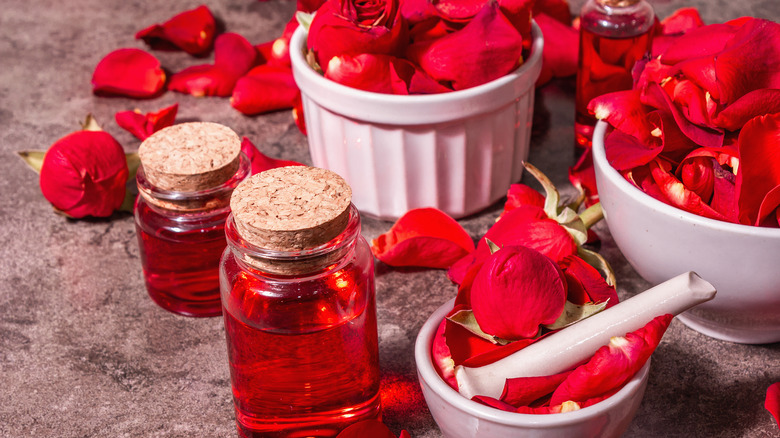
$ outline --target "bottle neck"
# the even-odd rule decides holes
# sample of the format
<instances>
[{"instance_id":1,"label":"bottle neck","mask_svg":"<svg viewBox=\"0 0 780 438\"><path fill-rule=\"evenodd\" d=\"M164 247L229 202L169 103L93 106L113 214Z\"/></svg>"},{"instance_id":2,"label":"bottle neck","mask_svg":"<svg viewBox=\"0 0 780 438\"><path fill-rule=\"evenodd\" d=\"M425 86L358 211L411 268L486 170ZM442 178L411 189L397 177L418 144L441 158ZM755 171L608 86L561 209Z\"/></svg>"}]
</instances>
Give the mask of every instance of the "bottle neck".
<instances>
[{"instance_id":1,"label":"bottle neck","mask_svg":"<svg viewBox=\"0 0 780 438\"><path fill-rule=\"evenodd\" d=\"M225 228L228 245L240 267L256 274L286 277L298 277L314 275L337 268L354 252L355 246L360 236L361 223L358 211L354 205L350 205L349 218L345 229L337 236L327 243L310 249L291 251L270 250L259 247L242 238L238 231L232 214L228 217Z\"/></svg>"},{"instance_id":2,"label":"bottle neck","mask_svg":"<svg viewBox=\"0 0 780 438\"><path fill-rule=\"evenodd\" d=\"M612 38L628 38L641 35L651 30L655 22L655 14L651 5L646 0L589 0L582 8L580 16L581 21L580 25L583 32L590 32L597 35Z\"/></svg>"},{"instance_id":3,"label":"bottle neck","mask_svg":"<svg viewBox=\"0 0 780 438\"><path fill-rule=\"evenodd\" d=\"M164 216L186 220L187 218L200 219L204 217L227 214L230 210L230 198L233 191L239 184L251 174L251 161L241 152L238 170L230 179L218 186L195 191L172 191L160 189L152 184L146 177L142 165L138 170L136 180L139 194L154 211Z\"/></svg>"}]
</instances>

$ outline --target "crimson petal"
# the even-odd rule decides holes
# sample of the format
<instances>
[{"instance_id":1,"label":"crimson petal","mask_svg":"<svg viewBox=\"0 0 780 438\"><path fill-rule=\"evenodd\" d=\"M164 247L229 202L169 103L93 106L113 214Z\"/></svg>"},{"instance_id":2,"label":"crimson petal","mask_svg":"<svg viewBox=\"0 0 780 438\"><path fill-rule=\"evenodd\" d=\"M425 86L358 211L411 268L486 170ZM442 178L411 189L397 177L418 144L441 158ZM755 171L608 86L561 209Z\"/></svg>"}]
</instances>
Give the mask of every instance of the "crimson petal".
<instances>
[{"instance_id":1,"label":"crimson petal","mask_svg":"<svg viewBox=\"0 0 780 438\"><path fill-rule=\"evenodd\" d=\"M478 395L473 397L472 396L472 400L483 405L487 406L504 411L511 412L517 412L516 408L512 405L501 400L492 397L486 396Z\"/></svg>"},{"instance_id":2,"label":"crimson petal","mask_svg":"<svg viewBox=\"0 0 780 438\"><path fill-rule=\"evenodd\" d=\"M393 225L389 231L379 236L371 242L371 250L379 260L391 266L413 266L445 269L474 250L474 245L473 241L466 231L453 219L445 213L435 208L419 208L407 212Z\"/></svg>"},{"instance_id":3,"label":"crimson petal","mask_svg":"<svg viewBox=\"0 0 780 438\"><path fill-rule=\"evenodd\" d=\"M434 79L441 82L451 82L454 90L464 89L482 84L505 75L518 67L522 51L522 37L500 10L496 2L488 2L464 28L437 39L412 44L407 51L408 58L417 64Z\"/></svg>"},{"instance_id":4,"label":"crimson petal","mask_svg":"<svg viewBox=\"0 0 780 438\"><path fill-rule=\"evenodd\" d=\"M141 39L153 48L178 48L190 54L198 55L210 50L216 31L216 22L210 10L204 4L196 8L180 13L161 24L155 24L136 33L135 38Z\"/></svg>"},{"instance_id":5,"label":"crimson petal","mask_svg":"<svg viewBox=\"0 0 780 438\"><path fill-rule=\"evenodd\" d=\"M780 382L776 382L769 386L766 393L765 403L764 406L771 413L780 428Z\"/></svg>"},{"instance_id":6,"label":"crimson petal","mask_svg":"<svg viewBox=\"0 0 780 438\"><path fill-rule=\"evenodd\" d=\"M378 438L396 438L395 436L385 424L377 420L363 420L347 427L338 434L336 438L363 438L367 437Z\"/></svg>"},{"instance_id":7,"label":"crimson petal","mask_svg":"<svg viewBox=\"0 0 780 438\"><path fill-rule=\"evenodd\" d=\"M546 395L553 393L556 388L568 377L571 371L567 371L550 376L511 378L507 379L501 396L500 400L505 402L515 407L526 406Z\"/></svg>"},{"instance_id":8,"label":"crimson petal","mask_svg":"<svg viewBox=\"0 0 780 438\"><path fill-rule=\"evenodd\" d=\"M545 36L542 58L542 69L539 77L536 82L536 86L542 85L551 79L576 75L578 56L579 32L569 25L562 23L544 13L539 13L533 17Z\"/></svg>"},{"instance_id":9,"label":"crimson petal","mask_svg":"<svg viewBox=\"0 0 780 438\"><path fill-rule=\"evenodd\" d=\"M646 118L651 109L641 102L641 96L639 90L626 90L607 93L592 99L588 105L588 109L598 120L604 120L616 129L633 136L649 146L654 146L657 141L651 134L653 127Z\"/></svg>"},{"instance_id":10,"label":"crimson petal","mask_svg":"<svg viewBox=\"0 0 780 438\"><path fill-rule=\"evenodd\" d=\"M241 149L249 159L251 164L251 173L256 174L274 168L290 166L302 166L304 165L296 161L276 159L269 157L260 152L250 140L246 137L242 138Z\"/></svg>"},{"instance_id":11,"label":"crimson petal","mask_svg":"<svg viewBox=\"0 0 780 438\"><path fill-rule=\"evenodd\" d=\"M293 108L300 93L291 71L290 67L270 64L264 64L255 67L237 81L233 89L230 102L232 107L246 115L254 115L284 109Z\"/></svg>"},{"instance_id":12,"label":"crimson petal","mask_svg":"<svg viewBox=\"0 0 780 438\"><path fill-rule=\"evenodd\" d=\"M115 119L118 125L132 134L141 140L144 140L160 129L173 125L178 109L178 103L154 112L141 114L139 110L131 111L123 111L115 113Z\"/></svg>"},{"instance_id":13,"label":"crimson petal","mask_svg":"<svg viewBox=\"0 0 780 438\"><path fill-rule=\"evenodd\" d=\"M652 176L656 183L671 205L688 212L713 219L727 221L727 218L715 210L702 200L698 195L687 188L673 175L668 171L670 170L661 160L657 159L649 163Z\"/></svg>"},{"instance_id":14,"label":"crimson petal","mask_svg":"<svg viewBox=\"0 0 780 438\"><path fill-rule=\"evenodd\" d=\"M659 144L652 145L648 145L642 142L634 136L626 134L619 130L615 130L608 134L605 139L605 151L608 161L612 167L619 171L628 170L648 163L654 160L662 150Z\"/></svg>"},{"instance_id":15,"label":"crimson petal","mask_svg":"<svg viewBox=\"0 0 780 438\"><path fill-rule=\"evenodd\" d=\"M349 55L334 56L327 64L325 72L325 77L343 85L362 90L379 93L393 94L393 88L390 71L390 66L396 58L388 55L360 54L355 56Z\"/></svg>"},{"instance_id":16,"label":"crimson petal","mask_svg":"<svg viewBox=\"0 0 780 438\"><path fill-rule=\"evenodd\" d=\"M539 252L523 246L505 246L489 256L475 278L471 292L471 302L474 315L480 327L484 332L503 339L514 340L533 337L538 334L540 325L553 323L562 312L566 300L565 281L556 263Z\"/></svg>"},{"instance_id":17,"label":"crimson petal","mask_svg":"<svg viewBox=\"0 0 780 438\"><path fill-rule=\"evenodd\" d=\"M740 163L736 178L737 203L739 211L739 221L744 224L759 224L780 205L780 162L780 113L755 117L744 125L738 138Z\"/></svg>"},{"instance_id":18,"label":"crimson petal","mask_svg":"<svg viewBox=\"0 0 780 438\"><path fill-rule=\"evenodd\" d=\"M454 366L459 366L471 358L496 349L501 347L500 346L478 336L473 333L461 325L454 322L449 319L445 319L444 337L449 350L452 361ZM461 310L466 310L465 306L455 306L450 314L451 315Z\"/></svg>"},{"instance_id":19,"label":"crimson petal","mask_svg":"<svg viewBox=\"0 0 780 438\"><path fill-rule=\"evenodd\" d=\"M447 344L445 336L445 328L448 320L444 319L440 324L434 336L431 348L431 355L436 371L443 380L454 389L458 391L458 385L455 376L455 364L450 349Z\"/></svg>"},{"instance_id":20,"label":"crimson petal","mask_svg":"<svg viewBox=\"0 0 780 438\"><path fill-rule=\"evenodd\" d=\"M620 301L613 286L608 285L597 269L596 269L578 256L573 255L567 257L559 263L560 267L568 274L574 276L583 288L589 299L589 301L597 304L607 302L606 309L615 305ZM583 303L574 303L577 304L585 304Z\"/></svg>"},{"instance_id":21,"label":"crimson petal","mask_svg":"<svg viewBox=\"0 0 780 438\"><path fill-rule=\"evenodd\" d=\"M505 203L503 212L505 213L521 206L526 205L534 206L540 208L544 208L545 199L544 195L529 186L521 183L511 185L507 192L507 199Z\"/></svg>"},{"instance_id":22,"label":"crimson petal","mask_svg":"<svg viewBox=\"0 0 780 438\"><path fill-rule=\"evenodd\" d=\"M600 396L622 386L628 381L642 368L657 346L673 317L670 313L655 318L643 327L622 337L613 337L608 345L601 347L587 363L576 368L561 384L554 392L550 401L551 406L559 405L567 401L582 402L592 398Z\"/></svg>"},{"instance_id":23,"label":"crimson petal","mask_svg":"<svg viewBox=\"0 0 780 438\"><path fill-rule=\"evenodd\" d=\"M165 73L162 69L159 60L149 53L139 49L130 48L116 50L108 54L98 63L92 77L93 93L100 95L113 95L137 98L148 98L157 95L163 88L166 78Z\"/></svg>"},{"instance_id":24,"label":"crimson petal","mask_svg":"<svg viewBox=\"0 0 780 438\"><path fill-rule=\"evenodd\" d=\"M678 9L660 22L660 30L663 35L681 34L705 25L697 9L693 7L686 7Z\"/></svg>"}]
</instances>

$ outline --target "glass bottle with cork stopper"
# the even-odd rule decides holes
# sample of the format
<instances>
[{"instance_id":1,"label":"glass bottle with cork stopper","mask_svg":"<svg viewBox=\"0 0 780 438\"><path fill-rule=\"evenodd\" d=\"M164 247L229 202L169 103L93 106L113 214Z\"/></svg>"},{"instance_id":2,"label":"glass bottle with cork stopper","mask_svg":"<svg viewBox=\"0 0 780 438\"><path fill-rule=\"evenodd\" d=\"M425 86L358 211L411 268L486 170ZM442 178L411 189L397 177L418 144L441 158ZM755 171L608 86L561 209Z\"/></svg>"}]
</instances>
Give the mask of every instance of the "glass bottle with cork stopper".
<instances>
[{"instance_id":1,"label":"glass bottle with cork stopper","mask_svg":"<svg viewBox=\"0 0 780 438\"><path fill-rule=\"evenodd\" d=\"M250 174L250 162L241 152L240 138L230 128L214 123L195 122L179 124L162 129L143 141L139 149L141 165L137 175L139 193L135 207L135 222L144 276L148 295L162 308L181 315L203 317L221 315L221 306L219 291L219 260L226 246L224 226L229 213L229 202L233 189Z\"/></svg>"},{"instance_id":2,"label":"glass bottle with cork stopper","mask_svg":"<svg viewBox=\"0 0 780 438\"><path fill-rule=\"evenodd\" d=\"M650 52L654 30L655 14L651 5L645 0L588 0L581 9L580 20L580 42L576 88L575 145L577 156L592 145L593 129L597 121L588 111L587 106L591 99L610 92L631 89L633 84L632 71L634 64Z\"/></svg>"},{"instance_id":3,"label":"glass bottle with cork stopper","mask_svg":"<svg viewBox=\"0 0 780 438\"><path fill-rule=\"evenodd\" d=\"M351 201L351 189L341 177L330 171L312 167L292 166L268 170L247 179L234 192L231 201L232 213L226 225L228 244L221 263L220 279L232 388L239 435L245 437L281 437L296 436L333 437L350 424L367 419L378 419L380 414L378 348L373 260L368 244L360 233L360 216Z\"/></svg>"}]
</instances>

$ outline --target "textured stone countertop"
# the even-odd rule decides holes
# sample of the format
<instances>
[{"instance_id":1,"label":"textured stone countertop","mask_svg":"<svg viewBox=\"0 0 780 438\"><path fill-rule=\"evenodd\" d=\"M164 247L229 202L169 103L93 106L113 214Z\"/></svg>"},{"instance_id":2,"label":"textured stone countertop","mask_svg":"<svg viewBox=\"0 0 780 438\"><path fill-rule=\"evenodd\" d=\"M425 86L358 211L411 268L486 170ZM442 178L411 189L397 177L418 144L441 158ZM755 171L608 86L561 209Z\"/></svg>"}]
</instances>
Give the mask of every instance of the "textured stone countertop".
<instances>
[{"instance_id":1,"label":"textured stone countertop","mask_svg":"<svg viewBox=\"0 0 780 438\"><path fill-rule=\"evenodd\" d=\"M96 63L110 51L123 47L145 47L133 37L137 30L200 4L192 1L104 0L3 0L0 15L0 216L0 243L0 437L229 437L236 436L222 318L192 319L171 314L154 305L145 292L132 216L118 213L106 220L68 220L55 214L40 192L36 175L14 154L18 150L43 149L77 128L88 112L130 152L136 150L140 142L115 124L116 111L139 108L146 113L179 102L178 120L219 122L250 138L266 155L311 163L306 142L287 111L247 118L231 108L226 98L198 98L170 92L151 100L95 97L91 92L90 79ZM779 429L763 406L766 387L780 379L780 345L740 345L708 338L674 320L654 355L645 398L627 434L633 437L780 437ZM379 263L376 271L385 421L396 434L404 427L416 438L441 436L423 401L416 378L413 349L416 333L431 312L457 292L442 270L393 269ZM537 90L536 116L529 160L548 174L557 185L567 187L566 169L573 163L573 80L559 80ZM240 33L256 44L277 37L295 8L295 1L212 0L206 2L228 31ZM775 0L654 0L660 18L681 6L697 6L708 24L747 15L780 20L780 4ZM598 226L603 253L615 269L622 299L650 287L630 267L612 241L604 223ZM483 234L502 208L498 205L461 222L475 239ZM208 61L177 52L155 53L173 71ZM386 231L392 223L364 218L364 234L369 240ZM575 11L582 1L570 2Z\"/></svg>"}]
</instances>

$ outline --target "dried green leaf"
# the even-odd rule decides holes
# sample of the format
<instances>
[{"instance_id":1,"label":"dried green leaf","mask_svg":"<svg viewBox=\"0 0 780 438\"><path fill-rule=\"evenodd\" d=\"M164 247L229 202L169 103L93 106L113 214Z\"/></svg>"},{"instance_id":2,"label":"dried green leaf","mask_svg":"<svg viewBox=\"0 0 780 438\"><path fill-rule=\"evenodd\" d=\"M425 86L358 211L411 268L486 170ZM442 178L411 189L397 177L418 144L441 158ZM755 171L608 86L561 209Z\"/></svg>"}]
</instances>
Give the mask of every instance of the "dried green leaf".
<instances>
[{"instance_id":1,"label":"dried green leaf","mask_svg":"<svg viewBox=\"0 0 780 438\"><path fill-rule=\"evenodd\" d=\"M614 272L609 264L599 253L588 250L582 247L578 247L578 256L590 265L597 269L608 285L614 287L616 283Z\"/></svg>"},{"instance_id":2,"label":"dried green leaf","mask_svg":"<svg viewBox=\"0 0 780 438\"><path fill-rule=\"evenodd\" d=\"M88 114L86 117L85 121L81 124L82 130L91 131L102 131L102 129L95 119L92 114Z\"/></svg>"},{"instance_id":3,"label":"dried green leaf","mask_svg":"<svg viewBox=\"0 0 780 438\"><path fill-rule=\"evenodd\" d=\"M563 328L585 319L603 310L607 305L607 301L600 303L587 303L583 305L578 305L566 300L563 312L555 322L544 327L551 330L555 330Z\"/></svg>"},{"instance_id":4,"label":"dried green leaf","mask_svg":"<svg viewBox=\"0 0 780 438\"><path fill-rule=\"evenodd\" d=\"M485 237L486 244L487 244L490 251L490 254L493 254L499 250L500 248L499 246L490 240L486 238Z\"/></svg>"},{"instance_id":5,"label":"dried green leaf","mask_svg":"<svg viewBox=\"0 0 780 438\"><path fill-rule=\"evenodd\" d=\"M481 330L475 318L472 310L461 310L446 318L454 323L458 324L479 337L498 345L506 345L512 341L502 339L488 334Z\"/></svg>"},{"instance_id":6,"label":"dried green leaf","mask_svg":"<svg viewBox=\"0 0 780 438\"><path fill-rule=\"evenodd\" d=\"M25 162L29 167L37 173L40 173L45 155L45 151L20 151L16 153L25 161Z\"/></svg>"},{"instance_id":7,"label":"dried green leaf","mask_svg":"<svg viewBox=\"0 0 780 438\"><path fill-rule=\"evenodd\" d=\"M529 163L524 162L523 165L540 183L543 187L545 191L545 198L544 211L551 219L555 219L558 215L558 207L560 200L560 196L556 188L552 182L546 175L537 168Z\"/></svg>"}]
</instances>

